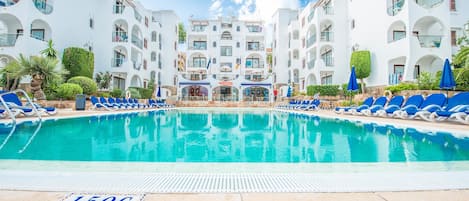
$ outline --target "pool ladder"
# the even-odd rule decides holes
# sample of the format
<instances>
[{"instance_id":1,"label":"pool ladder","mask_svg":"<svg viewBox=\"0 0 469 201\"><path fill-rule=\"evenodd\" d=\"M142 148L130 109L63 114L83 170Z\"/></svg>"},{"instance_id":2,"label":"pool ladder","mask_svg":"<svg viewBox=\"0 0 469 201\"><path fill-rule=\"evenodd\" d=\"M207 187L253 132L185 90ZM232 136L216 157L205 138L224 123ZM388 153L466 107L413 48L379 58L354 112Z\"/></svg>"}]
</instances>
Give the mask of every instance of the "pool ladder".
<instances>
[{"instance_id":1,"label":"pool ladder","mask_svg":"<svg viewBox=\"0 0 469 201\"><path fill-rule=\"evenodd\" d=\"M12 118L11 126L12 124L12 129L0 146L0 150L3 149L3 148L15 131L16 129L16 119L15 115L11 110L7 103L3 98L4 95L10 94L14 94L19 93L23 94L29 104L34 113L38 117L37 121L32 121L35 122L39 122L39 124L35 131L26 144L18 153L22 153L30 144L40 129L42 125L42 118L36 106L28 95L25 91L21 89L16 90L0 93L0 101L1 105L0 106L4 108L8 115L11 120Z\"/></svg>"}]
</instances>

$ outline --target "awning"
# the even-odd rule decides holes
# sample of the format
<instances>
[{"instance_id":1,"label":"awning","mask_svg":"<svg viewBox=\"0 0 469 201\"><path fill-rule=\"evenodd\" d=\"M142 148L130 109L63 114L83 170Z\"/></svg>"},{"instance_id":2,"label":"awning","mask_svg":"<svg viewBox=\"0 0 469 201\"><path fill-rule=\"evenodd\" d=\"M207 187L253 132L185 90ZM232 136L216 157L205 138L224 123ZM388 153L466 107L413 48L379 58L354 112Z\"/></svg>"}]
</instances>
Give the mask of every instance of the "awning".
<instances>
[{"instance_id":1,"label":"awning","mask_svg":"<svg viewBox=\"0 0 469 201\"><path fill-rule=\"evenodd\" d=\"M210 85L210 83L208 82L180 82L179 85Z\"/></svg>"}]
</instances>

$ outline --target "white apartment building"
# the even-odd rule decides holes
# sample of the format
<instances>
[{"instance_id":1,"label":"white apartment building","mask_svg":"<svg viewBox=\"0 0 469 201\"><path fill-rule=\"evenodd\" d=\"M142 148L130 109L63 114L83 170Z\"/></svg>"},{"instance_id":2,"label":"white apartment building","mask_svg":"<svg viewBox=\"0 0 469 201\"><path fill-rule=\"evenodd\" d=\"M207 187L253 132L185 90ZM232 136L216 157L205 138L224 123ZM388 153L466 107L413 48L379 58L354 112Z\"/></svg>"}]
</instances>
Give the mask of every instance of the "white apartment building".
<instances>
[{"instance_id":1,"label":"white apartment building","mask_svg":"<svg viewBox=\"0 0 469 201\"><path fill-rule=\"evenodd\" d=\"M187 39L186 66L185 71L179 74L178 83L178 90L181 100L202 100L225 101L268 101L272 100L272 78L269 73L269 68L266 61L265 43L265 31L263 21L242 21L233 17L225 18L220 18L212 20L203 20L189 19L190 27L187 32Z\"/></svg>"},{"instance_id":2,"label":"white apartment building","mask_svg":"<svg viewBox=\"0 0 469 201\"><path fill-rule=\"evenodd\" d=\"M285 9L278 10L273 17L274 24L273 49L273 68L276 75L276 83L280 86L293 83L301 91L306 91L307 85L334 84L340 84L347 83L350 72L350 57L353 51L360 50L369 50L371 54L372 65L371 74L365 81L368 86L383 86L396 84L402 81L414 81L421 72L429 72L433 74L442 69L444 60L451 57L458 49L456 39L462 36L468 28L469 12L469 1L461 0L388 0L384 1L368 0L321 0L309 4L300 11ZM288 25L288 30L281 28ZM289 40L283 42L284 37Z\"/></svg>"},{"instance_id":3,"label":"white apartment building","mask_svg":"<svg viewBox=\"0 0 469 201\"><path fill-rule=\"evenodd\" d=\"M108 71L113 74L112 88L125 89L132 87L148 87L149 81L153 78L155 82L166 89L162 96L170 95L169 91L174 91L176 76L177 44L179 19L173 11L153 11L145 9L138 1L128 0L84 0L80 1L64 0L60 1L50 0L0 0L0 68L15 59L21 54L28 56L33 55L39 55L41 50L45 49L48 40L52 39L61 57L64 49L70 47L79 47L88 49L95 54L95 73Z\"/></svg>"}]
</instances>

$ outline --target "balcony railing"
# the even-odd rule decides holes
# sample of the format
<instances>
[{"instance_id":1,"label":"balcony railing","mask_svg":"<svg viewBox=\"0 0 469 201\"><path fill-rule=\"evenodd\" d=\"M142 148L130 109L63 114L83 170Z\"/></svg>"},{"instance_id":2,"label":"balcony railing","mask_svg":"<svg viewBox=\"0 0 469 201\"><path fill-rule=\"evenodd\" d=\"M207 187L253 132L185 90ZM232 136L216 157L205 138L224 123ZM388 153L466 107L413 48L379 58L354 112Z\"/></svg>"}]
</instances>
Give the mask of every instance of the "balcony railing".
<instances>
[{"instance_id":1,"label":"balcony railing","mask_svg":"<svg viewBox=\"0 0 469 201\"><path fill-rule=\"evenodd\" d=\"M140 48L141 50L143 46L143 42L142 39L141 39L137 36L136 35L132 35L132 39L131 40L132 44L133 44Z\"/></svg>"},{"instance_id":2,"label":"balcony railing","mask_svg":"<svg viewBox=\"0 0 469 201\"><path fill-rule=\"evenodd\" d=\"M190 45L189 50L207 50L207 46L205 45L206 46L202 45L201 45L199 46L191 46Z\"/></svg>"},{"instance_id":3,"label":"balcony railing","mask_svg":"<svg viewBox=\"0 0 469 201\"><path fill-rule=\"evenodd\" d=\"M439 48L441 44L442 36L443 35L419 35L417 36L421 47L426 48Z\"/></svg>"},{"instance_id":4,"label":"balcony railing","mask_svg":"<svg viewBox=\"0 0 469 201\"><path fill-rule=\"evenodd\" d=\"M142 16L140 15L141 14L136 11L134 11L134 15L136 20L140 22L142 21Z\"/></svg>"},{"instance_id":5,"label":"balcony railing","mask_svg":"<svg viewBox=\"0 0 469 201\"><path fill-rule=\"evenodd\" d=\"M387 11L389 15L394 16L396 15L401 11L404 4L404 0L399 0L395 2L390 6L388 7Z\"/></svg>"},{"instance_id":6,"label":"balcony railing","mask_svg":"<svg viewBox=\"0 0 469 201\"><path fill-rule=\"evenodd\" d=\"M6 7L14 5L19 1L7 0L0 0L0 7Z\"/></svg>"},{"instance_id":7,"label":"balcony railing","mask_svg":"<svg viewBox=\"0 0 469 201\"><path fill-rule=\"evenodd\" d=\"M264 64L262 60L259 64L255 65L251 64L252 65L245 65L245 68L248 69L259 69L264 68Z\"/></svg>"},{"instance_id":8,"label":"balcony railing","mask_svg":"<svg viewBox=\"0 0 469 201\"><path fill-rule=\"evenodd\" d=\"M0 47L11 47L15 46L17 39L20 35L16 34L0 34Z\"/></svg>"},{"instance_id":9,"label":"balcony railing","mask_svg":"<svg viewBox=\"0 0 469 201\"><path fill-rule=\"evenodd\" d=\"M192 62L189 62L187 66L190 68L204 68L204 70L207 66L207 64L203 62L194 62L196 63Z\"/></svg>"},{"instance_id":10,"label":"balcony railing","mask_svg":"<svg viewBox=\"0 0 469 201\"><path fill-rule=\"evenodd\" d=\"M314 68L315 60L316 59L312 59L308 62L307 66L308 64L308 69L313 69Z\"/></svg>"},{"instance_id":11,"label":"balcony railing","mask_svg":"<svg viewBox=\"0 0 469 201\"><path fill-rule=\"evenodd\" d=\"M324 61L325 65L325 66L329 67L334 66L334 60L332 56L322 56L322 60Z\"/></svg>"},{"instance_id":12,"label":"balcony railing","mask_svg":"<svg viewBox=\"0 0 469 201\"><path fill-rule=\"evenodd\" d=\"M391 74L389 75L388 84L391 85L395 85L400 83L402 79L402 74Z\"/></svg>"},{"instance_id":13,"label":"balcony railing","mask_svg":"<svg viewBox=\"0 0 469 201\"><path fill-rule=\"evenodd\" d=\"M142 66L142 64L137 62L138 61L132 61L133 67L135 70L140 70Z\"/></svg>"},{"instance_id":14,"label":"balcony railing","mask_svg":"<svg viewBox=\"0 0 469 201\"><path fill-rule=\"evenodd\" d=\"M265 75L253 74L247 74L244 76L245 80L256 82L260 82L265 80L269 78L269 75Z\"/></svg>"},{"instance_id":15,"label":"balcony railing","mask_svg":"<svg viewBox=\"0 0 469 201\"><path fill-rule=\"evenodd\" d=\"M125 8L125 6L123 5L114 5L113 8L113 13L116 14L122 14L124 12Z\"/></svg>"},{"instance_id":16,"label":"balcony railing","mask_svg":"<svg viewBox=\"0 0 469 201\"><path fill-rule=\"evenodd\" d=\"M334 41L333 40L333 32L327 31L323 32L321 32L321 41L326 42Z\"/></svg>"},{"instance_id":17,"label":"balcony railing","mask_svg":"<svg viewBox=\"0 0 469 201\"><path fill-rule=\"evenodd\" d=\"M252 33L258 33L262 32L262 26L247 26L248 31Z\"/></svg>"},{"instance_id":18,"label":"balcony railing","mask_svg":"<svg viewBox=\"0 0 469 201\"><path fill-rule=\"evenodd\" d=\"M114 67L121 67L125 61L125 58L113 58L111 62L111 66Z\"/></svg>"},{"instance_id":19,"label":"balcony railing","mask_svg":"<svg viewBox=\"0 0 469 201\"><path fill-rule=\"evenodd\" d=\"M255 46L251 46L247 45L246 48L247 51L262 51L264 50L264 46L262 45Z\"/></svg>"},{"instance_id":20,"label":"balcony railing","mask_svg":"<svg viewBox=\"0 0 469 201\"><path fill-rule=\"evenodd\" d=\"M193 32L204 32L206 30L207 26L193 26L192 29Z\"/></svg>"},{"instance_id":21,"label":"balcony railing","mask_svg":"<svg viewBox=\"0 0 469 201\"><path fill-rule=\"evenodd\" d=\"M307 40L307 48L308 48L315 44L316 42L316 35L311 35Z\"/></svg>"},{"instance_id":22,"label":"balcony railing","mask_svg":"<svg viewBox=\"0 0 469 201\"><path fill-rule=\"evenodd\" d=\"M310 13L310 15L309 13L307 20L308 18L308 23L313 19L315 12L315 11L313 8Z\"/></svg>"},{"instance_id":23,"label":"balcony railing","mask_svg":"<svg viewBox=\"0 0 469 201\"><path fill-rule=\"evenodd\" d=\"M38 10L44 14L48 14L52 13L53 10L53 6L45 1L46 0L33 0L35 6Z\"/></svg>"},{"instance_id":24,"label":"balcony railing","mask_svg":"<svg viewBox=\"0 0 469 201\"><path fill-rule=\"evenodd\" d=\"M230 74L223 73L225 74L216 74L212 75L213 79L215 79L221 81L229 81L236 80L239 76L238 74L234 74L228 73Z\"/></svg>"},{"instance_id":25,"label":"balcony railing","mask_svg":"<svg viewBox=\"0 0 469 201\"><path fill-rule=\"evenodd\" d=\"M183 73L181 74L184 79L195 81L198 81L207 79L208 75L207 74L191 73Z\"/></svg>"},{"instance_id":26,"label":"balcony railing","mask_svg":"<svg viewBox=\"0 0 469 201\"><path fill-rule=\"evenodd\" d=\"M415 0L418 5L420 5L420 6L428 9L433 8L441 4L444 0Z\"/></svg>"},{"instance_id":27,"label":"balcony railing","mask_svg":"<svg viewBox=\"0 0 469 201\"><path fill-rule=\"evenodd\" d=\"M326 15L333 15L334 14L333 11L333 7L331 6L323 6L324 11Z\"/></svg>"},{"instance_id":28,"label":"balcony railing","mask_svg":"<svg viewBox=\"0 0 469 201\"><path fill-rule=\"evenodd\" d=\"M113 36L112 36L113 38L113 42L128 42L128 37L127 32L119 31L115 32L113 32Z\"/></svg>"}]
</instances>

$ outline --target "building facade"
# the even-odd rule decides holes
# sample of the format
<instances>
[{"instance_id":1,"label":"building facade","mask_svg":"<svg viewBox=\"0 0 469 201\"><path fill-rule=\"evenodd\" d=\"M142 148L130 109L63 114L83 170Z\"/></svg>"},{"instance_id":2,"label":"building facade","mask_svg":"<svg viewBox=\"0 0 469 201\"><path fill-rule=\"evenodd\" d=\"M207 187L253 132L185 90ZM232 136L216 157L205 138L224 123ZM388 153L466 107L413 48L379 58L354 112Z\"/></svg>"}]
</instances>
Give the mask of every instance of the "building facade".
<instances>
[{"instance_id":1,"label":"building facade","mask_svg":"<svg viewBox=\"0 0 469 201\"><path fill-rule=\"evenodd\" d=\"M189 19L190 26L187 32L187 38L186 67L184 71L179 74L178 93L181 100L200 100L223 101L270 101L272 96L272 81L266 59L265 44L265 31L263 21L242 21L232 17L228 18L220 18L213 20L201 20Z\"/></svg>"},{"instance_id":2,"label":"building facade","mask_svg":"<svg viewBox=\"0 0 469 201\"><path fill-rule=\"evenodd\" d=\"M442 69L444 60L451 57L459 49L456 43L456 39L464 35L468 27L469 15L469 1L459 0L388 0L384 1L364 0L345 1L341 0L319 0L318 2L308 4L303 10L279 9L273 17L274 26L273 37L273 66L278 86L292 84L297 90L306 91L307 85L338 84L346 84L350 73L350 57L353 51L362 50L368 50L371 54L371 75L365 79L367 86L382 86L398 84L403 81L414 81L423 71L433 74ZM288 26L288 30L277 28Z\"/></svg>"},{"instance_id":3,"label":"building facade","mask_svg":"<svg viewBox=\"0 0 469 201\"><path fill-rule=\"evenodd\" d=\"M119 88L124 90L130 87L148 87L150 80L154 79L157 84L167 89L163 95L170 95L169 91L174 91L177 68L177 36L179 19L173 11L153 11L145 9L138 1L126 0L104 0L100 1L90 0L76 1L30 0L1 0L0 5L0 67L2 67L22 54L26 56L39 55L41 50L45 49L48 40L53 40L55 47L59 52L61 56L64 49L70 47L78 47L87 49L93 52L95 56L95 73L109 71L113 74L112 88Z\"/></svg>"}]
</instances>

